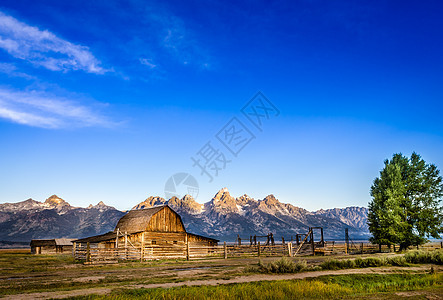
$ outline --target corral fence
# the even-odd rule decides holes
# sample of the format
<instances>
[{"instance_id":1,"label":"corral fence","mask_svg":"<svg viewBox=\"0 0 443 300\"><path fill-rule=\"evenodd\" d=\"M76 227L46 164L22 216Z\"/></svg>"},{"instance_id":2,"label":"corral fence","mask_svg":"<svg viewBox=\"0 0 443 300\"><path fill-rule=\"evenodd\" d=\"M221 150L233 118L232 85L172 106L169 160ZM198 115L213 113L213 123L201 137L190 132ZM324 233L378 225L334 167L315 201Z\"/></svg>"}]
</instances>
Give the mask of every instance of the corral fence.
<instances>
[{"instance_id":1,"label":"corral fence","mask_svg":"<svg viewBox=\"0 0 443 300\"><path fill-rule=\"evenodd\" d=\"M98 248L97 244L89 243L81 243L75 244L73 251L74 259L87 262L113 262L126 260L131 261L139 260L143 261L163 259L184 259L221 258L246 257L261 256L280 256L289 255L289 248L288 244L264 245L248 246L230 245L226 244L215 246L202 245L199 243L190 242L184 246L178 245L150 245L146 247L130 247L108 248Z\"/></svg>"},{"instance_id":2,"label":"corral fence","mask_svg":"<svg viewBox=\"0 0 443 300\"><path fill-rule=\"evenodd\" d=\"M330 245L324 249L329 250L333 249L332 254L364 254L381 253L385 253L394 252L400 249L400 245L395 245L389 246L385 245L373 244L366 241L364 242L355 242L347 243L344 241L335 241L331 242L325 242ZM415 249L418 250L426 250L424 251L439 249L443 249L443 242L430 242L423 245L417 246L412 246L408 248L411 250Z\"/></svg>"},{"instance_id":3,"label":"corral fence","mask_svg":"<svg viewBox=\"0 0 443 300\"><path fill-rule=\"evenodd\" d=\"M185 259L189 260L213 258L220 258L222 259L248 257L277 257L288 256L290 257L308 255L330 255L353 254L368 254L382 252L393 252L393 247L389 248L388 246L361 242L354 243L350 245L343 242L325 241L323 245L319 243L298 245L291 242L272 245L238 245L231 245L226 243L216 246L209 246L191 242L185 245L152 245L145 247L98 248L96 244L76 244L73 253L75 259L90 263L97 263L125 261L144 261L164 259ZM427 250L440 249L443 245L440 243L429 243L418 248L422 250Z\"/></svg>"}]
</instances>

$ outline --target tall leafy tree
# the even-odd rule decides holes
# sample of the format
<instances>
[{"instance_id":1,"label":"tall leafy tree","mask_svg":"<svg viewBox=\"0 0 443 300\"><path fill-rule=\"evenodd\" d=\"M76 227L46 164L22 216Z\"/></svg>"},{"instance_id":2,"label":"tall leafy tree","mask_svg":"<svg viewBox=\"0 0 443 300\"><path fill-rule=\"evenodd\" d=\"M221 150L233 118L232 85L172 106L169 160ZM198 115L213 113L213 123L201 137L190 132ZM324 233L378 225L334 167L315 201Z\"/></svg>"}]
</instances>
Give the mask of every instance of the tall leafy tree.
<instances>
[{"instance_id":1,"label":"tall leafy tree","mask_svg":"<svg viewBox=\"0 0 443 300\"><path fill-rule=\"evenodd\" d=\"M426 242L428 237L440 238L440 234L443 233L443 211L441 205L443 194L443 180L437 167L433 164L427 164L415 151L409 158L400 154L394 154L391 160L386 160L379 177L375 179L371 188L372 200L369 204L368 223L369 229L372 234L371 242L385 245L400 244L400 249L404 249L412 245L420 245Z\"/></svg>"}]
</instances>

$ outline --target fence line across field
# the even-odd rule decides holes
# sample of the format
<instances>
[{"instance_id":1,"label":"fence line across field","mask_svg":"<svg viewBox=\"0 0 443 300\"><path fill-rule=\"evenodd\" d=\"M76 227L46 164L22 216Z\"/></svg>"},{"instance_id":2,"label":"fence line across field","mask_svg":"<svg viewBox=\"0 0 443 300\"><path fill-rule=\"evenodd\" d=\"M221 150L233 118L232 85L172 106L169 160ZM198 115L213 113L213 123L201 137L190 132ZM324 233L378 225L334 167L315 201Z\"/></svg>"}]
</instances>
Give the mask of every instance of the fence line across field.
<instances>
[{"instance_id":1,"label":"fence line across field","mask_svg":"<svg viewBox=\"0 0 443 300\"><path fill-rule=\"evenodd\" d=\"M130 246L115 248L98 248L93 245L75 245L73 251L74 259L92 263L96 262L117 261L144 261L164 259L185 259L218 258L223 259L241 257L270 257L314 255L360 254L368 254L380 252L388 252L392 251L385 245L381 247L377 244L365 243L355 243L353 247L348 247L347 243L331 241L325 241L323 247L314 247L314 252L312 252L312 245L308 244L300 245L291 242L272 245L261 245L260 242L256 245L229 245L225 242L223 245L211 246L204 246L197 244L189 243L186 245L174 245L170 247L159 245L153 245L141 247ZM420 249L430 250L442 247L441 243L430 243L420 247Z\"/></svg>"}]
</instances>

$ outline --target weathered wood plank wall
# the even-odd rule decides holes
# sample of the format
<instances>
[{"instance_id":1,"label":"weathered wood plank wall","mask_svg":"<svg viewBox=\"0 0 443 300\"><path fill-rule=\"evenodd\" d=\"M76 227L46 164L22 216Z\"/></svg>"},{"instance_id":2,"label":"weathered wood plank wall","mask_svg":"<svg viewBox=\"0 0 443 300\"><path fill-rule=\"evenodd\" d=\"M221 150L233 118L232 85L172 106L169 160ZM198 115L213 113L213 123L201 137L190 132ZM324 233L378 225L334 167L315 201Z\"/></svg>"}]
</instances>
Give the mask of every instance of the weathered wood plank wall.
<instances>
[{"instance_id":1,"label":"weathered wood plank wall","mask_svg":"<svg viewBox=\"0 0 443 300\"><path fill-rule=\"evenodd\" d=\"M145 231L169 232L185 232L185 229L179 215L171 210L165 208L160 211L152 216Z\"/></svg>"}]
</instances>

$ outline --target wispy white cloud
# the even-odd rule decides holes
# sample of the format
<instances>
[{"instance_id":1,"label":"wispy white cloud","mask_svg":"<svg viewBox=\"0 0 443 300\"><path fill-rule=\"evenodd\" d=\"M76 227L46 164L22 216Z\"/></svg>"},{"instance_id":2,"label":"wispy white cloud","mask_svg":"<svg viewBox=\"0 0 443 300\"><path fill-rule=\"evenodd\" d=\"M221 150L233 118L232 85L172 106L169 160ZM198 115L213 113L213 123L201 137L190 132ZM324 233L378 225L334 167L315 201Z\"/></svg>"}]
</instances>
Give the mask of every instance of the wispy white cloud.
<instances>
[{"instance_id":1,"label":"wispy white cloud","mask_svg":"<svg viewBox=\"0 0 443 300\"><path fill-rule=\"evenodd\" d=\"M81 99L70 99L45 92L39 91L18 91L0 87L0 118L17 123L36 127L57 129L60 128L85 127L113 127L118 124L111 121L96 110L89 106L81 104Z\"/></svg>"},{"instance_id":2,"label":"wispy white cloud","mask_svg":"<svg viewBox=\"0 0 443 300\"><path fill-rule=\"evenodd\" d=\"M202 68L207 69L209 66L211 58L208 53L206 45L202 42L196 33L183 18L173 14L170 9L162 5L148 5L145 8L145 16L147 23L154 27L153 31L156 37L162 52L167 55L169 59L172 58L176 61L184 65L201 67Z\"/></svg>"},{"instance_id":3,"label":"wispy white cloud","mask_svg":"<svg viewBox=\"0 0 443 300\"><path fill-rule=\"evenodd\" d=\"M14 64L8 63L0 63L0 73L3 73L11 77L18 77L30 80L32 79L36 79L37 78L33 76L22 72L18 71L16 66Z\"/></svg>"},{"instance_id":4,"label":"wispy white cloud","mask_svg":"<svg viewBox=\"0 0 443 300\"><path fill-rule=\"evenodd\" d=\"M90 52L88 47L74 44L61 38L46 30L40 30L39 28L28 25L12 17L0 12L0 47L16 58L28 61L35 65L44 67L50 70L59 71L82 70L91 73L102 74L109 71L99 65L102 63Z\"/></svg>"},{"instance_id":5,"label":"wispy white cloud","mask_svg":"<svg viewBox=\"0 0 443 300\"><path fill-rule=\"evenodd\" d=\"M198 65L205 68L209 65L209 57L200 44L194 37L193 32L185 26L184 22L179 18L175 16L168 16L167 18L163 17L160 22L163 27L163 47L178 59L182 64L186 65L191 64Z\"/></svg>"},{"instance_id":6,"label":"wispy white cloud","mask_svg":"<svg viewBox=\"0 0 443 300\"><path fill-rule=\"evenodd\" d=\"M156 68L157 66L157 65L153 63L151 59L141 58L139 60L141 64L142 64L152 69Z\"/></svg>"}]
</instances>

